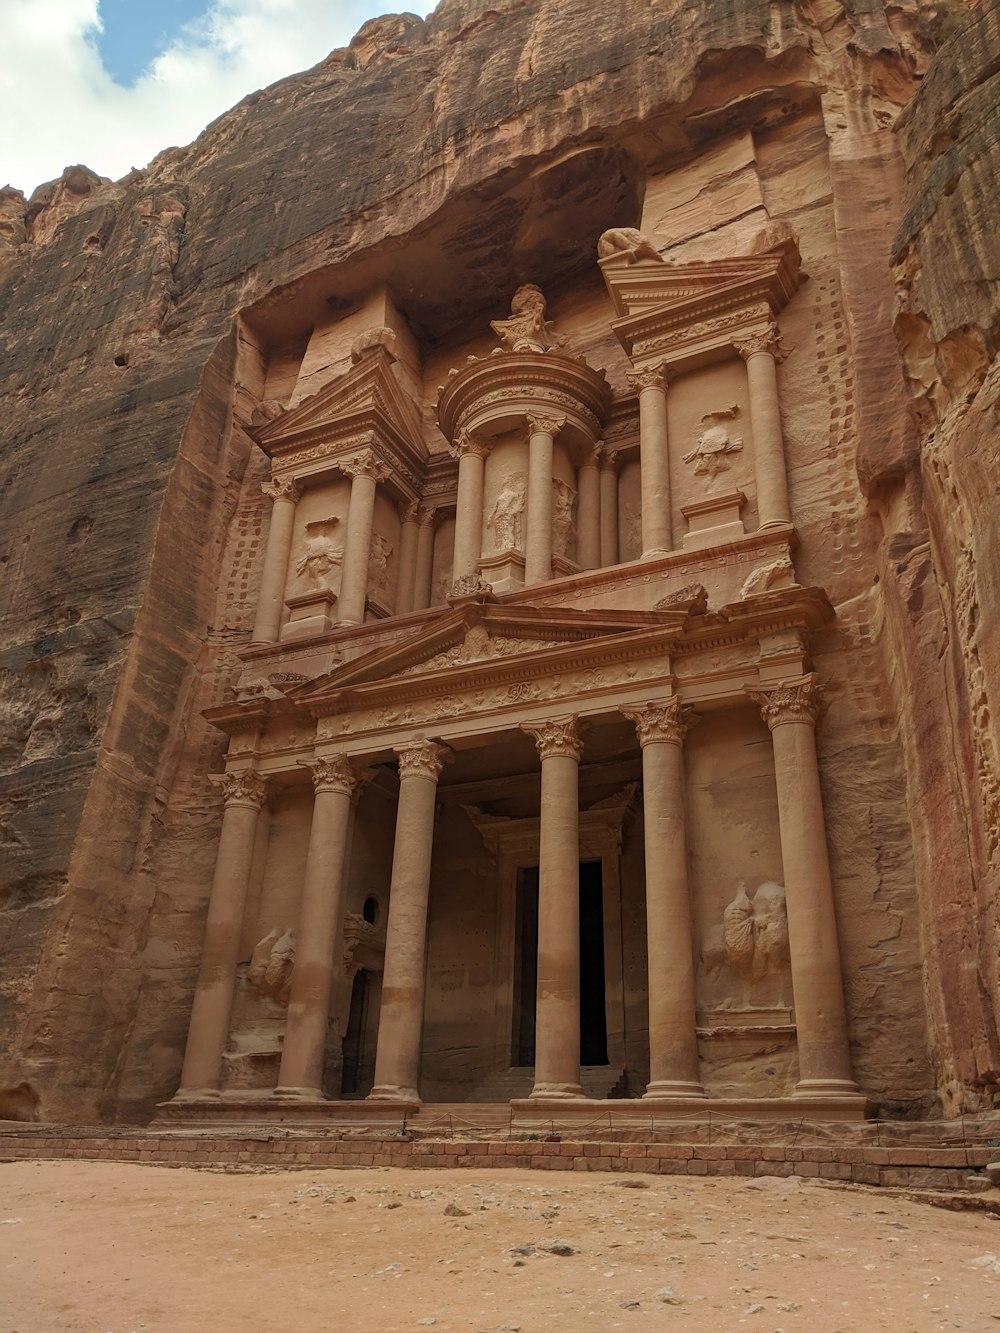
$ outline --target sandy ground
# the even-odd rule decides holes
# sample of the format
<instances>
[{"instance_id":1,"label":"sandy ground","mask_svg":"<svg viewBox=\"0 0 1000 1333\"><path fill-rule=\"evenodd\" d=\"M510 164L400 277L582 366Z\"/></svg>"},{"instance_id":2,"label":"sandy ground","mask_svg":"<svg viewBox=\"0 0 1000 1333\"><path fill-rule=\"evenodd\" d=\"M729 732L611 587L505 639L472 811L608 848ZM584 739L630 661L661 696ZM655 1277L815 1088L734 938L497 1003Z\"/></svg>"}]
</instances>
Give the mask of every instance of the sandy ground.
<instances>
[{"instance_id":1,"label":"sandy ground","mask_svg":"<svg viewBox=\"0 0 1000 1333\"><path fill-rule=\"evenodd\" d=\"M0 1166L0 1329L7 1333L239 1330L453 1330L512 1331L652 1329L802 1331L1000 1329L1000 1221L983 1215L951 1213L872 1191L832 1189L811 1182L703 1180L515 1171L351 1170L234 1174L97 1163L21 1163Z\"/></svg>"}]
</instances>

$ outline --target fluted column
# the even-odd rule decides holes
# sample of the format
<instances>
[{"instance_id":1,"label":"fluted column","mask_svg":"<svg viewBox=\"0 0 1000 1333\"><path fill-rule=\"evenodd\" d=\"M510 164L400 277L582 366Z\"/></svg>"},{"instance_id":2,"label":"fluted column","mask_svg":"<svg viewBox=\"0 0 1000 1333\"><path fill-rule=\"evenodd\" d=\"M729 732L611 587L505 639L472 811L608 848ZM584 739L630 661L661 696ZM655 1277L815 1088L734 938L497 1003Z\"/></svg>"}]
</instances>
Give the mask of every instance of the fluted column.
<instances>
[{"instance_id":1,"label":"fluted column","mask_svg":"<svg viewBox=\"0 0 1000 1333\"><path fill-rule=\"evenodd\" d=\"M266 543L262 576L252 636L252 644L274 643L278 639L284 602L288 565L293 535L296 506L301 493L299 484L291 477L279 477L261 485L261 491L272 499L271 519Z\"/></svg>"},{"instance_id":2,"label":"fluted column","mask_svg":"<svg viewBox=\"0 0 1000 1333\"><path fill-rule=\"evenodd\" d=\"M315 792L286 1028L276 1094L318 1098L323 1096L323 1071L332 987L340 961L337 957L338 933L346 884L346 856L353 810L353 795L357 781L349 761L343 756L319 758L311 766Z\"/></svg>"},{"instance_id":3,"label":"fluted column","mask_svg":"<svg viewBox=\"0 0 1000 1333\"><path fill-rule=\"evenodd\" d=\"M599 568L602 563L601 554L601 483L599 467L604 446L599 442L588 449L578 469L577 558L578 562L583 569Z\"/></svg>"},{"instance_id":4,"label":"fluted column","mask_svg":"<svg viewBox=\"0 0 1000 1333\"><path fill-rule=\"evenodd\" d=\"M796 1095L819 1096L858 1092L852 1076L833 893L815 743L815 726L818 708L816 675L810 674L778 685L749 690L772 734L799 1064Z\"/></svg>"},{"instance_id":5,"label":"fluted column","mask_svg":"<svg viewBox=\"0 0 1000 1333\"><path fill-rule=\"evenodd\" d=\"M640 420L640 473L642 556L646 558L672 550L670 478L666 387L667 379L665 367L661 365L627 373L628 382L638 391Z\"/></svg>"},{"instance_id":6,"label":"fluted column","mask_svg":"<svg viewBox=\"0 0 1000 1333\"><path fill-rule=\"evenodd\" d=\"M783 357L777 325L772 324L767 332L736 342L736 348L746 363L751 423L754 443L754 469L757 492L758 526L764 528L791 522L777 383L776 364Z\"/></svg>"},{"instance_id":7,"label":"fluted column","mask_svg":"<svg viewBox=\"0 0 1000 1333\"><path fill-rule=\"evenodd\" d=\"M388 477L389 471L370 450L341 461L337 464L351 480L351 487L340 593L338 600L338 623L348 625L363 623L365 615L375 500L377 484Z\"/></svg>"},{"instance_id":8,"label":"fluted column","mask_svg":"<svg viewBox=\"0 0 1000 1333\"><path fill-rule=\"evenodd\" d=\"M535 1077L532 1098L581 1097L580 1077L579 840L579 761L582 749L575 715L533 726L525 724L521 728L535 739L541 762L541 785L539 855L538 962L535 1051Z\"/></svg>"},{"instance_id":9,"label":"fluted column","mask_svg":"<svg viewBox=\"0 0 1000 1333\"><path fill-rule=\"evenodd\" d=\"M458 479L452 573L452 583L478 574L482 552L483 501L484 493L484 468L489 442L463 430L449 451L458 459Z\"/></svg>"},{"instance_id":10,"label":"fluted column","mask_svg":"<svg viewBox=\"0 0 1000 1333\"><path fill-rule=\"evenodd\" d=\"M372 1099L419 1101L419 1076L425 985L427 915L437 782L447 750L431 741L419 741L398 748L400 782L389 903L380 1016Z\"/></svg>"},{"instance_id":11,"label":"fluted column","mask_svg":"<svg viewBox=\"0 0 1000 1333\"><path fill-rule=\"evenodd\" d=\"M400 538L397 565L397 578L394 610L397 615L405 614L413 609L415 587L416 557L418 534L418 503L413 502L400 506Z\"/></svg>"},{"instance_id":12,"label":"fluted column","mask_svg":"<svg viewBox=\"0 0 1000 1333\"><path fill-rule=\"evenodd\" d=\"M228 1036L248 884L252 865L258 815L265 796L264 784L258 774L249 770L225 775L221 781L225 805L198 976L178 1097L217 1095L220 1083L222 1058Z\"/></svg>"},{"instance_id":13,"label":"fluted column","mask_svg":"<svg viewBox=\"0 0 1000 1333\"><path fill-rule=\"evenodd\" d=\"M690 894L688 882L683 741L693 719L677 697L620 711L635 723L642 752L648 973L650 1079L645 1095L648 1099L703 1096L696 1039L696 1003Z\"/></svg>"},{"instance_id":14,"label":"fluted column","mask_svg":"<svg viewBox=\"0 0 1000 1333\"><path fill-rule=\"evenodd\" d=\"M432 505L419 505L417 513L417 522L418 526L415 564L413 610L425 609L430 605L433 568L434 542L437 508Z\"/></svg>"},{"instance_id":15,"label":"fluted column","mask_svg":"<svg viewBox=\"0 0 1000 1333\"><path fill-rule=\"evenodd\" d=\"M602 568L619 563L618 501L617 453L605 450L600 473L601 498L600 503L600 562Z\"/></svg>"},{"instance_id":16,"label":"fluted column","mask_svg":"<svg viewBox=\"0 0 1000 1333\"><path fill-rule=\"evenodd\" d=\"M554 439L565 424L565 417L529 415L529 444L526 512L525 586L550 580L552 575L552 531Z\"/></svg>"}]
</instances>

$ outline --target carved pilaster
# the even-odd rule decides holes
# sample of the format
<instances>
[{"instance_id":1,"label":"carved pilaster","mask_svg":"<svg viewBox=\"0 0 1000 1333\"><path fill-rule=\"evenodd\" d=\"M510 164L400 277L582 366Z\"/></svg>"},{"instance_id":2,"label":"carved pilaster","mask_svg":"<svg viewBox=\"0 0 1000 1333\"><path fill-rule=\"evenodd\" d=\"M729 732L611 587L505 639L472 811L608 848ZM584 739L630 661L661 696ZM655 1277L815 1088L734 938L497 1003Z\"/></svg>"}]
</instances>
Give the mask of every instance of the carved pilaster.
<instances>
[{"instance_id":1,"label":"carved pilaster","mask_svg":"<svg viewBox=\"0 0 1000 1333\"><path fill-rule=\"evenodd\" d=\"M654 743L663 742L681 745L689 731L701 720L690 707L683 704L677 695L661 702L652 702L636 707L622 707L620 711L627 718L635 723L638 739L641 747Z\"/></svg>"},{"instance_id":2,"label":"carved pilaster","mask_svg":"<svg viewBox=\"0 0 1000 1333\"><path fill-rule=\"evenodd\" d=\"M239 772L225 773L216 779L217 784L222 791L226 806L245 806L259 809L263 803L266 795L265 782L255 770L250 769Z\"/></svg>"},{"instance_id":3,"label":"carved pilaster","mask_svg":"<svg viewBox=\"0 0 1000 1333\"><path fill-rule=\"evenodd\" d=\"M566 424L567 417L563 416L528 413L527 419L531 435L541 434L550 436L554 439Z\"/></svg>"},{"instance_id":4,"label":"carved pilaster","mask_svg":"<svg viewBox=\"0 0 1000 1333\"><path fill-rule=\"evenodd\" d=\"M294 477L288 476L273 477L270 481L261 484L261 492L273 501L280 499L287 500L294 504L301 498L302 487Z\"/></svg>"},{"instance_id":5,"label":"carved pilaster","mask_svg":"<svg viewBox=\"0 0 1000 1333\"><path fill-rule=\"evenodd\" d=\"M760 706L762 717L772 731L778 726L790 722L805 722L814 726L818 718L821 704L819 683L816 673L810 673L800 678L781 682L774 686L768 687L747 688L748 696Z\"/></svg>"},{"instance_id":6,"label":"carved pilaster","mask_svg":"<svg viewBox=\"0 0 1000 1333\"><path fill-rule=\"evenodd\" d=\"M745 361L755 354L766 353L770 355L778 362L783 361L790 352L782 346L780 330L773 320L764 330L758 333L733 340L733 345L735 349Z\"/></svg>"},{"instance_id":7,"label":"carved pilaster","mask_svg":"<svg viewBox=\"0 0 1000 1333\"><path fill-rule=\"evenodd\" d=\"M553 757L569 757L579 760L583 749L583 742L578 732L578 715L571 715L567 717L554 719L538 724L521 724L521 730L534 738L539 756L542 760Z\"/></svg>"},{"instance_id":8,"label":"carved pilaster","mask_svg":"<svg viewBox=\"0 0 1000 1333\"><path fill-rule=\"evenodd\" d=\"M401 779L409 777L420 777L436 783L445 762L450 756L451 752L446 746L430 741L416 741L397 748L395 752L399 762L399 775Z\"/></svg>"},{"instance_id":9,"label":"carved pilaster","mask_svg":"<svg viewBox=\"0 0 1000 1333\"><path fill-rule=\"evenodd\" d=\"M315 791L336 791L349 795L353 795L358 785L359 779L347 757L342 755L333 755L315 759L306 765L310 770Z\"/></svg>"}]
</instances>

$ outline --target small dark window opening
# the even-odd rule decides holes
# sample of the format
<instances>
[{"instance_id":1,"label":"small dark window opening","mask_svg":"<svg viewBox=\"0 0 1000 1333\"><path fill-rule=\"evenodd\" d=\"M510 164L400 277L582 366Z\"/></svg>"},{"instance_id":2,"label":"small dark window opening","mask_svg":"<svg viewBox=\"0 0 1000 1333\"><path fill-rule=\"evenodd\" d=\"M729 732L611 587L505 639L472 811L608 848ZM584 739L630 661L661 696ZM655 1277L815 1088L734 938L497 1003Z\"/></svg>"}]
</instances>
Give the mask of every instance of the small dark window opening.
<instances>
[{"instance_id":1,"label":"small dark window opening","mask_svg":"<svg viewBox=\"0 0 1000 1333\"><path fill-rule=\"evenodd\" d=\"M114 364L116 367L123 368L128 366L129 362L129 357L127 353L120 353L114 356Z\"/></svg>"},{"instance_id":2,"label":"small dark window opening","mask_svg":"<svg viewBox=\"0 0 1000 1333\"><path fill-rule=\"evenodd\" d=\"M379 908L378 901L373 897L368 897L364 902L362 910L363 919L368 923L373 925L377 923Z\"/></svg>"}]
</instances>

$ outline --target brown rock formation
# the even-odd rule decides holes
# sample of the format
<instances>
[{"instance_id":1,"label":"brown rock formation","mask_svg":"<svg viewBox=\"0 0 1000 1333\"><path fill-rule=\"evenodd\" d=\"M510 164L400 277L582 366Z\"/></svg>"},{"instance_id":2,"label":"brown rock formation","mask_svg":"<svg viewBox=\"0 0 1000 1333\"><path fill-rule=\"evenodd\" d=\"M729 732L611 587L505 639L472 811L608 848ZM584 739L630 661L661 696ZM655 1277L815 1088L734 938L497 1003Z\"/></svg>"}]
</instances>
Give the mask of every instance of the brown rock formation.
<instances>
[{"instance_id":1,"label":"brown rock formation","mask_svg":"<svg viewBox=\"0 0 1000 1333\"><path fill-rule=\"evenodd\" d=\"M979 10L933 62L941 22L921 0L890 4L604 4L598 16L586 0L445 0L425 23L406 15L375 20L313 70L248 97L185 149L172 149L116 185L75 167L30 200L0 193L0 392L6 405L0 493L0 841L5 863L0 890L0 1086L31 1085L47 1118L139 1118L176 1089L222 812L205 775L220 766L225 740L200 714L231 691L251 625L262 563L264 458L245 431L262 399L288 403L311 331L380 284L405 299L414 335L440 345L506 305L520 282L592 282L598 236L654 210L668 255L743 254L765 223L794 223L811 285L808 305L788 319L791 342L821 328L823 378L787 368L800 407L791 446L808 485L812 547L798 578L826 586L833 567L839 620L816 653L842 680L821 758L833 866L853 895L839 927L855 981L846 994L859 1078L881 1101L926 1110L943 1089L950 1107L980 1103L997 1081L997 861L1000 793L995 725L998 626L993 463L998 389L995 200L996 10ZM912 987L917 930L923 945L931 1068L921 998ZM893 338L891 241L896 232L895 273L902 295ZM882 546L861 494L883 518Z\"/></svg>"}]
</instances>

